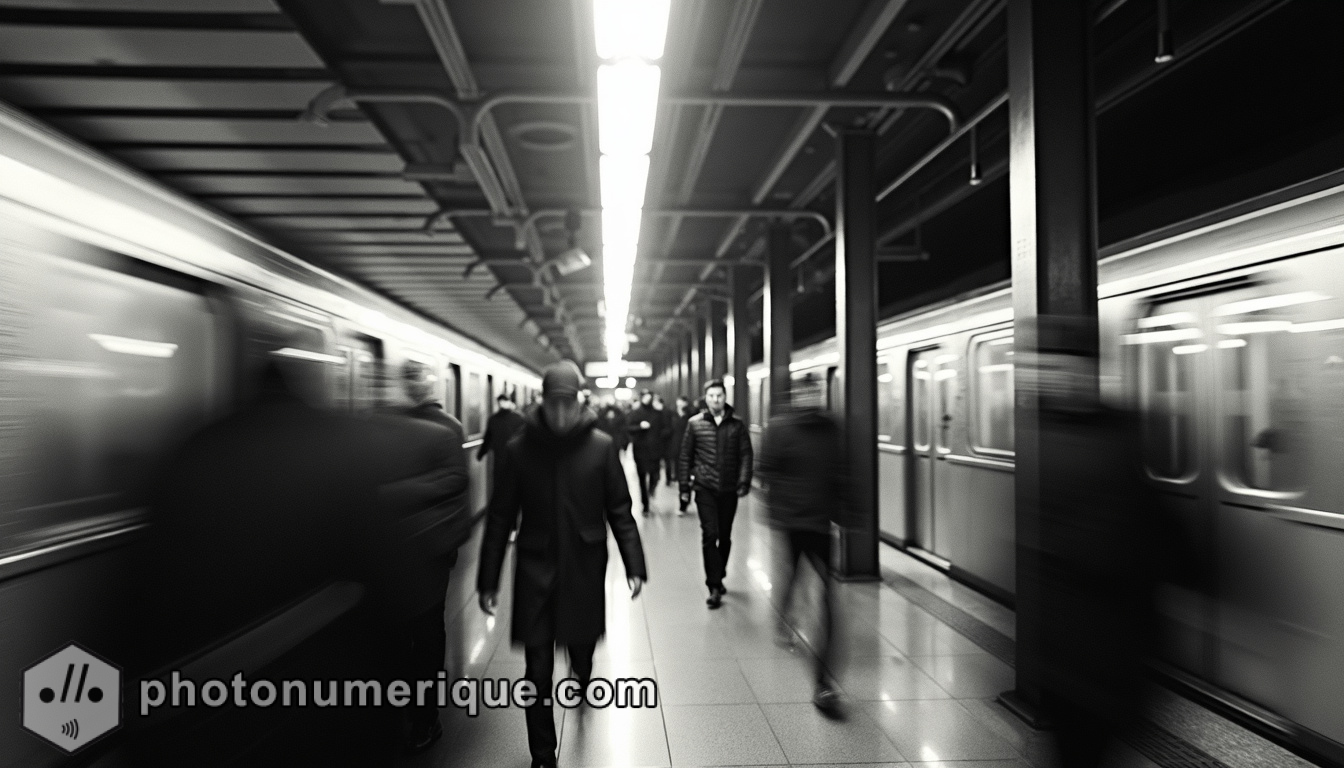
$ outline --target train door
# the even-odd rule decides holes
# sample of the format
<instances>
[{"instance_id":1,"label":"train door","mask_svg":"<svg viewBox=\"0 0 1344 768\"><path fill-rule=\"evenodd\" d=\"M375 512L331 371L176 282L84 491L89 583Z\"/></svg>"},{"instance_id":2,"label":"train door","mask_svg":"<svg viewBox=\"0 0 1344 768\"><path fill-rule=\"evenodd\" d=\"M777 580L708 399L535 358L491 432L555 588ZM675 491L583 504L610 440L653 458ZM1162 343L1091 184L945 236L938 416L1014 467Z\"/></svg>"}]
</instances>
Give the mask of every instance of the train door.
<instances>
[{"instance_id":1,"label":"train door","mask_svg":"<svg viewBox=\"0 0 1344 768\"><path fill-rule=\"evenodd\" d=\"M911 459L908 531L913 545L930 552L934 551L934 518L935 512L934 479L937 450L935 446L935 433L941 409L935 379L937 365L935 361L942 350L938 347L910 352L907 365L907 385L910 413L907 421L909 453Z\"/></svg>"},{"instance_id":2,"label":"train door","mask_svg":"<svg viewBox=\"0 0 1344 768\"><path fill-rule=\"evenodd\" d=\"M355 412L367 412L382 405L381 380L382 344L380 340L360 335L347 340L350 361L349 400L351 410Z\"/></svg>"}]
</instances>

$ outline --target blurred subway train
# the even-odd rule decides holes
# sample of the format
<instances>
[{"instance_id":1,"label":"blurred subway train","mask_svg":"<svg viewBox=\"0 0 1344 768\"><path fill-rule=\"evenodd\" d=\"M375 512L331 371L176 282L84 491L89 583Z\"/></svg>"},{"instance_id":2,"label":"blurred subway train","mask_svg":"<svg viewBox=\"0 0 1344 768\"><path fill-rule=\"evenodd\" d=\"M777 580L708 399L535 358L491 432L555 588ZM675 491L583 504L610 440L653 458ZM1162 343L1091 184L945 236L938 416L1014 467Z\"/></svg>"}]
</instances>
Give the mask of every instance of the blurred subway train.
<instances>
[{"instance_id":1,"label":"blurred subway train","mask_svg":"<svg viewBox=\"0 0 1344 768\"><path fill-rule=\"evenodd\" d=\"M173 445L238 404L266 358L308 368L305 379L318 385L304 394L323 407L361 413L389 403L396 394L380 386L380 371L411 359L425 363L436 373L441 403L463 422L469 446L482 435L495 395L510 394L523 403L540 382L529 369L353 284L284 254L200 206L13 111L0 107L0 457L0 766L59 764L62 754L21 730L22 671L73 641L117 664L115 632L122 620L113 594L124 588L128 556L145 528L145 485ZM485 506L484 465L471 461L472 510ZM287 648L273 647L261 653L273 657Z\"/></svg>"},{"instance_id":2,"label":"blurred subway train","mask_svg":"<svg viewBox=\"0 0 1344 768\"><path fill-rule=\"evenodd\" d=\"M1195 693L1319 754L1344 756L1344 486L1344 192L1336 187L1238 212L1193 230L1105 256L1099 266L1102 394L1109 402L1141 412L1147 474L1195 533L1213 600L1175 591L1162 599L1172 645L1165 650L1169 674ZM1010 286L1003 284L883 321L878 334L879 525L882 537L1008 603L1015 587L1013 313ZM838 353L833 339L794 351L793 374L835 382ZM767 403L766 370L759 363L748 372L755 430Z\"/></svg>"}]
</instances>

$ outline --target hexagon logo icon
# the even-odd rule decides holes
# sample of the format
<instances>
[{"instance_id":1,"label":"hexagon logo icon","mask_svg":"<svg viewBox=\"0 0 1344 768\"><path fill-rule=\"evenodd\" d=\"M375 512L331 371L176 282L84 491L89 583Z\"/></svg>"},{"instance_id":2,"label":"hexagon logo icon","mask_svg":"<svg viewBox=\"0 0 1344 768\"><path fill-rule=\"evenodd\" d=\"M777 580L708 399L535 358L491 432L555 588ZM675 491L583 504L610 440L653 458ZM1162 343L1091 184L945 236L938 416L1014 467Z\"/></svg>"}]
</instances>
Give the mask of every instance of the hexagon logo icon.
<instances>
[{"instance_id":1,"label":"hexagon logo icon","mask_svg":"<svg viewBox=\"0 0 1344 768\"><path fill-rule=\"evenodd\" d=\"M72 643L24 671L23 687L23 727L67 753L75 752L117 728L121 720L121 669Z\"/></svg>"}]
</instances>

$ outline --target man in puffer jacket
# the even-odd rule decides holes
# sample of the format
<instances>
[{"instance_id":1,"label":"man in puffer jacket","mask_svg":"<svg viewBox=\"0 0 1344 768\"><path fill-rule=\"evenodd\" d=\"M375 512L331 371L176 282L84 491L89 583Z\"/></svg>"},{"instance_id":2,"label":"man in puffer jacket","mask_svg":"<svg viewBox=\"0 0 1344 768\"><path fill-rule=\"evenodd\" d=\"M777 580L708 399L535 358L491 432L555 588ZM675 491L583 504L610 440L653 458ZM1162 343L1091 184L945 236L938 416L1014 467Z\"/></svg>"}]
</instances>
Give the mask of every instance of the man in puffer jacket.
<instances>
[{"instance_id":1,"label":"man in puffer jacket","mask_svg":"<svg viewBox=\"0 0 1344 768\"><path fill-rule=\"evenodd\" d=\"M733 408L726 404L726 389L723 380L715 379L705 385L706 409L689 419L681 447L678 472L682 504L688 503L693 488L702 530L702 550L709 597L706 602L711 609L720 607L725 590L723 580L731 546L731 532L739 498L749 494L753 467L753 455L747 425L733 415Z\"/></svg>"}]
</instances>

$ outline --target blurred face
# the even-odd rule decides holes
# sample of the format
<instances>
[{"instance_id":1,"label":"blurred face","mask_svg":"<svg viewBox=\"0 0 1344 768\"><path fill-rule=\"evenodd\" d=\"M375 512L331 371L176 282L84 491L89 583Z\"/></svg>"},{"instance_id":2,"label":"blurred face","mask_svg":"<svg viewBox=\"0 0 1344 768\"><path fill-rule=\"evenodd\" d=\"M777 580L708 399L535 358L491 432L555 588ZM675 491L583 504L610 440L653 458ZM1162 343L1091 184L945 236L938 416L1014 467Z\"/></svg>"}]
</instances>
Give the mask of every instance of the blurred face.
<instances>
[{"instance_id":1,"label":"blurred face","mask_svg":"<svg viewBox=\"0 0 1344 768\"><path fill-rule=\"evenodd\" d=\"M645 394L641 396L640 401L642 405L649 406L653 404L653 398L651 394Z\"/></svg>"},{"instance_id":2,"label":"blurred face","mask_svg":"<svg viewBox=\"0 0 1344 768\"><path fill-rule=\"evenodd\" d=\"M716 415L722 411L726 402L726 392L724 388L716 387L712 387L705 392L705 402L710 411Z\"/></svg>"},{"instance_id":3,"label":"blurred face","mask_svg":"<svg viewBox=\"0 0 1344 768\"><path fill-rule=\"evenodd\" d=\"M684 410L689 405L689 401L685 398L678 398L676 401L676 405L679 410Z\"/></svg>"},{"instance_id":4,"label":"blurred face","mask_svg":"<svg viewBox=\"0 0 1344 768\"><path fill-rule=\"evenodd\" d=\"M561 435L569 433L578 425L582 411L582 403L575 397L551 397L544 399L542 409L547 423L553 432Z\"/></svg>"},{"instance_id":5,"label":"blurred face","mask_svg":"<svg viewBox=\"0 0 1344 768\"><path fill-rule=\"evenodd\" d=\"M506 399L498 401L498 405L501 410L514 410L514 403L511 401Z\"/></svg>"}]
</instances>

